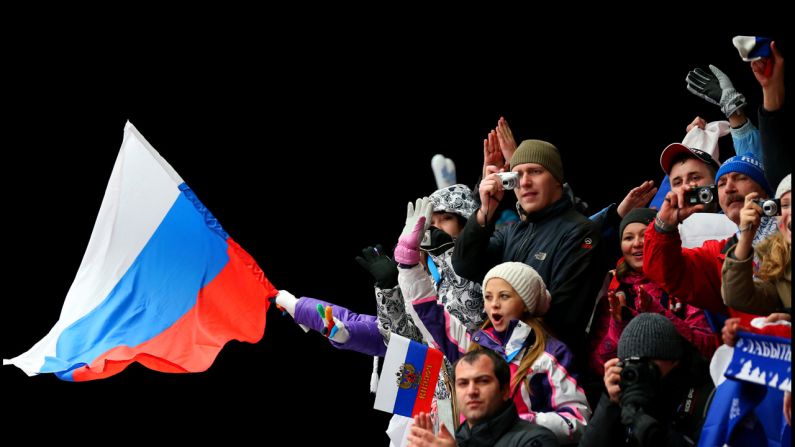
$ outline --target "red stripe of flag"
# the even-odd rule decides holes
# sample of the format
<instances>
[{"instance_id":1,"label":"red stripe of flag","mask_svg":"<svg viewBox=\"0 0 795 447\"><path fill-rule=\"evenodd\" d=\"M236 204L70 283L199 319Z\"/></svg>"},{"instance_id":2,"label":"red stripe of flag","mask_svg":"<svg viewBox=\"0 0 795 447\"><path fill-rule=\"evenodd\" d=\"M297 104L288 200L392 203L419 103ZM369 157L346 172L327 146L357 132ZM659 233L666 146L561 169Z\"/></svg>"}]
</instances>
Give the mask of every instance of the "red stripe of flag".
<instances>
[{"instance_id":1,"label":"red stripe of flag","mask_svg":"<svg viewBox=\"0 0 795 447\"><path fill-rule=\"evenodd\" d=\"M412 417L421 412L429 413L430 411L438 379L440 369L443 362L443 356L441 351L429 347L427 351L416 399L412 412Z\"/></svg>"}]
</instances>

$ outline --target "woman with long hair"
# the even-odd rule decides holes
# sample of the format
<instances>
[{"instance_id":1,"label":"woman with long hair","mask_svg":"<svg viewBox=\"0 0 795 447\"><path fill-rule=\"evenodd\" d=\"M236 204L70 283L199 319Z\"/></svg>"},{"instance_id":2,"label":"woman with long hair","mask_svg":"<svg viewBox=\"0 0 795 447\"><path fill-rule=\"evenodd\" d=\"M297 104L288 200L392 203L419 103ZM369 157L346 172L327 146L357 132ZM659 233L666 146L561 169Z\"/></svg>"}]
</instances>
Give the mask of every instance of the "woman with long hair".
<instances>
[{"instance_id":1,"label":"woman with long hair","mask_svg":"<svg viewBox=\"0 0 795 447\"><path fill-rule=\"evenodd\" d=\"M488 272L483 281L484 308L488 318L480 330L470 335L463 324L437 301L433 287L419 264L419 240L423 230L424 218L420 217L413 231L402 235L395 250L395 258L399 263L399 283L409 311L422 334L433 340L433 346L441 350L452 363L468 351L481 347L493 350L505 358L511 369L511 392L520 417L550 429L562 444L577 443L584 430L591 413L583 391L569 371L573 363L573 356L566 345L548 334L539 320L549 309L551 297L542 279L532 267L520 262L508 262L497 265Z\"/></svg>"},{"instance_id":2,"label":"woman with long hair","mask_svg":"<svg viewBox=\"0 0 795 447\"><path fill-rule=\"evenodd\" d=\"M775 198L779 201L780 215L777 216L779 231L763 241L754 249L751 243L754 235L760 223L763 210L756 201L757 193L751 193L746 196L744 206L741 212L740 232L737 244L729 249L723 266L721 292L726 305L740 311L761 315L765 315L791 308L791 173L782 180L777 189ZM754 274L754 254L759 258L759 270Z\"/></svg>"},{"instance_id":3,"label":"woman with long hair","mask_svg":"<svg viewBox=\"0 0 795 447\"><path fill-rule=\"evenodd\" d=\"M645 276L643 270L644 242L645 231L656 215L656 210L645 208L635 208L622 219L619 230L623 257L619 260L605 298L601 297L597 305L590 334L591 352L589 363L590 370L599 377L604 376L604 362L616 357L618 342L625 327L637 314L650 312L660 314L671 320L680 335L694 345L703 356L709 359L719 344L719 340L712 330L703 310L681 302Z\"/></svg>"}]
</instances>

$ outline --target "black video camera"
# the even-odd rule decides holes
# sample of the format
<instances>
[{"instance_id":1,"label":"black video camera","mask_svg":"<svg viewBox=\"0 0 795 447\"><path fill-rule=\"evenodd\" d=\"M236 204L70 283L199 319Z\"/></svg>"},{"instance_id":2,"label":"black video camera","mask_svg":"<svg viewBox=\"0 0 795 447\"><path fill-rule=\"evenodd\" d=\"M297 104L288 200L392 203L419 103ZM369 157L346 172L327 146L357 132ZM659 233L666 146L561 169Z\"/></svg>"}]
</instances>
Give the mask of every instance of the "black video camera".
<instances>
[{"instance_id":1,"label":"black video camera","mask_svg":"<svg viewBox=\"0 0 795 447\"><path fill-rule=\"evenodd\" d=\"M663 432L661 424L648 413L658 393L658 389L661 383L661 374L658 366L649 360L636 357L628 357L617 364L622 368L620 375L620 381L621 395L620 399L621 413L621 423L632 428L631 433L638 441L640 445L650 445L661 436Z\"/></svg>"},{"instance_id":2,"label":"black video camera","mask_svg":"<svg viewBox=\"0 0 795 447\"><path fill-rule=\"evenodd\" d=\"M755 199L754 202L759 205L762 210L762 214L766 216L777 216L781 215L781 199L774 199Z\"/></svg>"},{"instance_id":3,"label":"black video camera","mask_svg":"<svg viewBox=\"0 0 795 447\"><path fill-rule=\"evenodd\" d=\"M696 187L685 192L684 197L687 206L694 206L699 204L703 204L704 208L702 212L706 212L713 213L718 211L719 205L717 185L709 185L707 186Z\"/></svg>"}]
</instances>

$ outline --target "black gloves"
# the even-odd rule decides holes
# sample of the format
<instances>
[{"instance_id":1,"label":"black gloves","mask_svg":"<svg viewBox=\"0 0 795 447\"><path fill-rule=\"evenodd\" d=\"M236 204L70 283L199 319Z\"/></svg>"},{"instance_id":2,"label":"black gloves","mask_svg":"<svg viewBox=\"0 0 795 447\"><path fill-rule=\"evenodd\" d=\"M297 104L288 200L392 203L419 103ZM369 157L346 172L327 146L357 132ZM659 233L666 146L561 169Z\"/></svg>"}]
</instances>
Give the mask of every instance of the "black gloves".
<instances>
[{"instance_id":1,"label":"black gloves","mask_svg":"<svg viewBox=\"0 0 795 447\"><path fill-rule=\"evenodd\" d=\"M362 250L362 255L355 258L357 262L373 276L378 287L384 289L391 289L398 285L398 274L397 265L394 260L388 257L382 246L379 244L374 247L367 247Z\"/></svg>"}]
</instances>

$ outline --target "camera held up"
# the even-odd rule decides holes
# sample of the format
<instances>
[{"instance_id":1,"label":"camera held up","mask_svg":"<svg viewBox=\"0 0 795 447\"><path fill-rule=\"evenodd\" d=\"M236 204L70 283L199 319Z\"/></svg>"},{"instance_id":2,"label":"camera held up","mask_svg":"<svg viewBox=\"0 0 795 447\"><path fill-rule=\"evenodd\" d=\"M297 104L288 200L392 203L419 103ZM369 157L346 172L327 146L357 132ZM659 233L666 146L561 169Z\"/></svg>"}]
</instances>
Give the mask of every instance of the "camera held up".
<instances>
[{"instance_id":1,"label":"camera held up","mask_svg":"<svg viewBox=\"0 0 795 447\"><path fill-rule=\"evenodd\" d=\"M661 382L661 374L658 366L649 360L636 357L631 357L621 361L618 365L622 367L620 378L621 395L620 400L622 424L632 428L632 432L641 445L653 445L649 442L659 437L662 433L662 427L656 419L649 415L649 411L653 404L655 398L659 398L657 391Z\"/></svg>"},{"instance_id":2,"label":"camera held up","mask_svg":"<svg viewBox=\"0 0 795 447\"><path fill-rule=\"evenodd\" d=\"M503 189L508 190L513 190L518 184L519 177L518 173L512 172L501 172L496 174L500 177L502 183Z\"/></svg>"},{"instance_id":3,"label":"camera held up","mask_svg":"<svg viewBox=\"0 0 795 447\"><path fill-rule=\"evenodd\" d=\"M781 199L775 199L771 198L769 199L757 199L753 201L761 207L763 216L777 216L781 215Z\"/></svg>"},{"instance_id":4,"label":"camera held up","mask_svg":"<svg viewBox=\"0 0 795 447\"><path fill-rule=\"evenodd\" d=\"M685 192L684 197L687 206L694 206L699 204L703 204L704 208L702 212L712 213L717 212L719 207L718 192L716 185L709 185L707 186L697 187Z\"/></svg>"}]
</instances>

